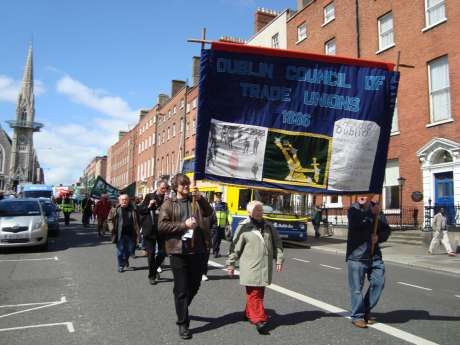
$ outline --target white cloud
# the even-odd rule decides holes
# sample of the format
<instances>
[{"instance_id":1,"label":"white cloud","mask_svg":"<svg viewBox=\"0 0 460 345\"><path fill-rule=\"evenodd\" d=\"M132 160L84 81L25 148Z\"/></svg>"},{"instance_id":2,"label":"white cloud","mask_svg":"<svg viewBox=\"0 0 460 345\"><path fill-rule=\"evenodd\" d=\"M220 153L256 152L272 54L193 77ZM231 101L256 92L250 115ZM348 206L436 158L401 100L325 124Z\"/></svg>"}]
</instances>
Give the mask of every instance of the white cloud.
<instances>
[{"instance_id":1,"label":"white cloud","mask_svg":"<svg viewBox=\"0 0 460 345\"><path fill-rule=\"evenodd\" d=\"M17 99L20 89L21 83L20 79L19 81L4 75L0 75L0 101L10 102L15 103ZM46 91L44 83L39 80L34 80L34 93L37 97L42 94Z\"/></svg>"},{"instance_id":2,"label":"white cloud","mask_svg":"<svg viewBox=\"0 0 460 345\"><path fill-rule=\"evenodd\" d=\"M0 75L0 101L12 102L16 102L18 96L19 86L16 82L16 81L4 75Z\"/></svg>"},{"instance_id":3,"label":"white cloud","mask_svg":"<svg viewBox=\"0 0 460 345\"><path fill-rule=\"evenodd\" d=\"M137 112L135 110L131 109L129 105L123 98L115 96L110 96L107 91L99 89L92 89L67 75L58 80L57 85L57 91L69 97L74 102L84 105L101 113L116 118L132 121L135 117Z\"/></svg>"},{"instance_id":4,"label":"white cloud","mask_svg":"<svg viewBox=\"0 0 460 345\"><path fill-rule=\"evenodd\" d=\"M118 120L95 119L92 126L85 126L77 124L72 124L60 126L49 125L34 137L35 145L40 164L44 169L46 183L53 184L70 184L76 182L83 173L84 169L96 155L107 155L107 148L116 141L118 130L126 128L126 123Z\"/></svg>"}]
</instances>

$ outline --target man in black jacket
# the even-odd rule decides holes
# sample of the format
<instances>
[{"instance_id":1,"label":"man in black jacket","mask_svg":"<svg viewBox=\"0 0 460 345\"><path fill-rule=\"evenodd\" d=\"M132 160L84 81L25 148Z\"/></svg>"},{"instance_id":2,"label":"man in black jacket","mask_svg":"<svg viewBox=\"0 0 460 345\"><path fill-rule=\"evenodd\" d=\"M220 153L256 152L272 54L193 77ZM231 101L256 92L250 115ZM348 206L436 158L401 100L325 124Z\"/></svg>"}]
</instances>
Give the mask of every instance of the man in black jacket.
<instances>
[{"instance_id":1,"label":"man in black jacket","mask_svg":"<svg viewBox=\"0 0 460 345\"><path fill-rule=\"evenodd\" d=\"M360 328L367 328L368 324L376 323L374 319L370 315L372 309L377 303L384 288L385 274L385 269L379 244L386 241L390 234L390 228L384 216L380 211L379 205L371 201L371 195L358 195L358 202L351 205L348 211L348 233L346 258L348 269L348 281L351 294L351 317L353 325ZM369 287L366 293L363 293L365 275L369 281ZM374 222L377 218L378 223L377 234L373 232Z\"/></svg>"},{"instance_id":2,"label":"man in black jacket","mask_svg":"<svg viewBox=\"0 0 460 345\"><path fill-rule=\"evenodd\" d=\"M142 204L137 207L141 217L141 225L144 241L144 245L147 252L149 273L148 272L148 277L150 284L155 285L159 280L160 276L158 270L165 258L164 241L158 234L158 216L160 208L163 203L166 194L169 188L168 182L165 180L161 180L156 191L152 193L147 194ZM156 247L158 243L158 251L155 257Z\"/></svg>"}]
</instances>

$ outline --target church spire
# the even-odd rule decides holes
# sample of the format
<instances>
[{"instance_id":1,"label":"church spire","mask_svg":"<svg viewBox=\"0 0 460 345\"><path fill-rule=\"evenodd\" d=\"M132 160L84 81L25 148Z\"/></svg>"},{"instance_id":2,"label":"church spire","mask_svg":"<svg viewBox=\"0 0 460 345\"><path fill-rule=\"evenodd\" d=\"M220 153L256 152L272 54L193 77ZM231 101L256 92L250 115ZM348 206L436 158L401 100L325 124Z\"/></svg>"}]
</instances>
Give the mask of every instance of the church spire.
<instances>
[{"instance_id":1,"label":"church spire","mask_svg":"<svg viewBox=\"0 0 460 345\"><path fill-rule=\"evenodd\" d=\"M22 82L21 87L20 97L24 100L26 100L28 104L33 106L34 102L33 89L33 50L31 42L29 45L25 68Z\"/></svg>"}]
</instances>

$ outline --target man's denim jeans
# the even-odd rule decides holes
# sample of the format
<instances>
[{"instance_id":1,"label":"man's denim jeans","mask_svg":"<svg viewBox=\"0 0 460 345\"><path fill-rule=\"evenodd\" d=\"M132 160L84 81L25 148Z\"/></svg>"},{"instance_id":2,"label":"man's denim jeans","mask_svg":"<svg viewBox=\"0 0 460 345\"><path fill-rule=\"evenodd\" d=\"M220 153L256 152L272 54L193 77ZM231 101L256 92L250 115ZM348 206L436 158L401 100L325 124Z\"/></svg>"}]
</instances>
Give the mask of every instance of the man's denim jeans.
<instances>
[{"instance_id":1,"label":"man's denim jeans","mask_svg":"<svg viewBox=\"0 0 460 345\"><path fill-rule=\"evenodd\" d=\"M349 260L347 261L348 269L348 279L351 296L351 317L353 321L359 320L363 320L366 313L370 313L373 308L377 303L384 288L385 276L385 269L383 261L375 256L373 260L365 261ZM369 281L369 287L366 293L363 293L364 281L366 274Z\"/></svg>"},{"instance_id":2,"label":"man's denim jeans","mask_svg":"<svg viewBox=\"0 0 460 345\"><path fill-rule=\"evenodd\" d=\"M129 257L132 252L134 248L134 244L132 239L131 237L126 235L122 235L120 239L116 242L118 267L124 267L128 262Z\"/></svg>"}]
</instances>

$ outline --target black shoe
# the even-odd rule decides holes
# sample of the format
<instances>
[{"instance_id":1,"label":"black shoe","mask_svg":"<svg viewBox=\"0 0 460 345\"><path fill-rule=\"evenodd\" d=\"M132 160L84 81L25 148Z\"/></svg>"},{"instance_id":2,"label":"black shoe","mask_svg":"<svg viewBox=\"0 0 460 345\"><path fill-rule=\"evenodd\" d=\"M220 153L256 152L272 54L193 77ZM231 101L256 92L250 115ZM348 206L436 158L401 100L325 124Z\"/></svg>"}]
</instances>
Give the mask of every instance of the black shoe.
<instances>
[{"instance_id":1,"label":"black shoe","mask_svg":"<svg viewBox=\"0 0 460 345\"><path fill-rule=\"evenodd\" d=\"M187 325L179 325L179 334L182 339L188 339L192 338L192 335Z\"/></svg>"},{"instance_id":2,"label":"black shoe","mask_svg":"<svg viewBox=\"0 0 460 345\"><path fill-rule=\"evenodd\" d=\"M157 283L157 281L155 277L151 277L150 276L149 281L151 285L156 285Z\"/></svg>"},{"instance_id":3,"label":"black shoe","mask_svg":"<svg viewBox=\"0 0 460 345\"><path fill-rule=\"evenodd\" d=\"M260 334L266 335L269 334L268 329L268 323L263 321L259 322L258 321L255 325L258 332Z\"/></svg>"}]
</instances>

